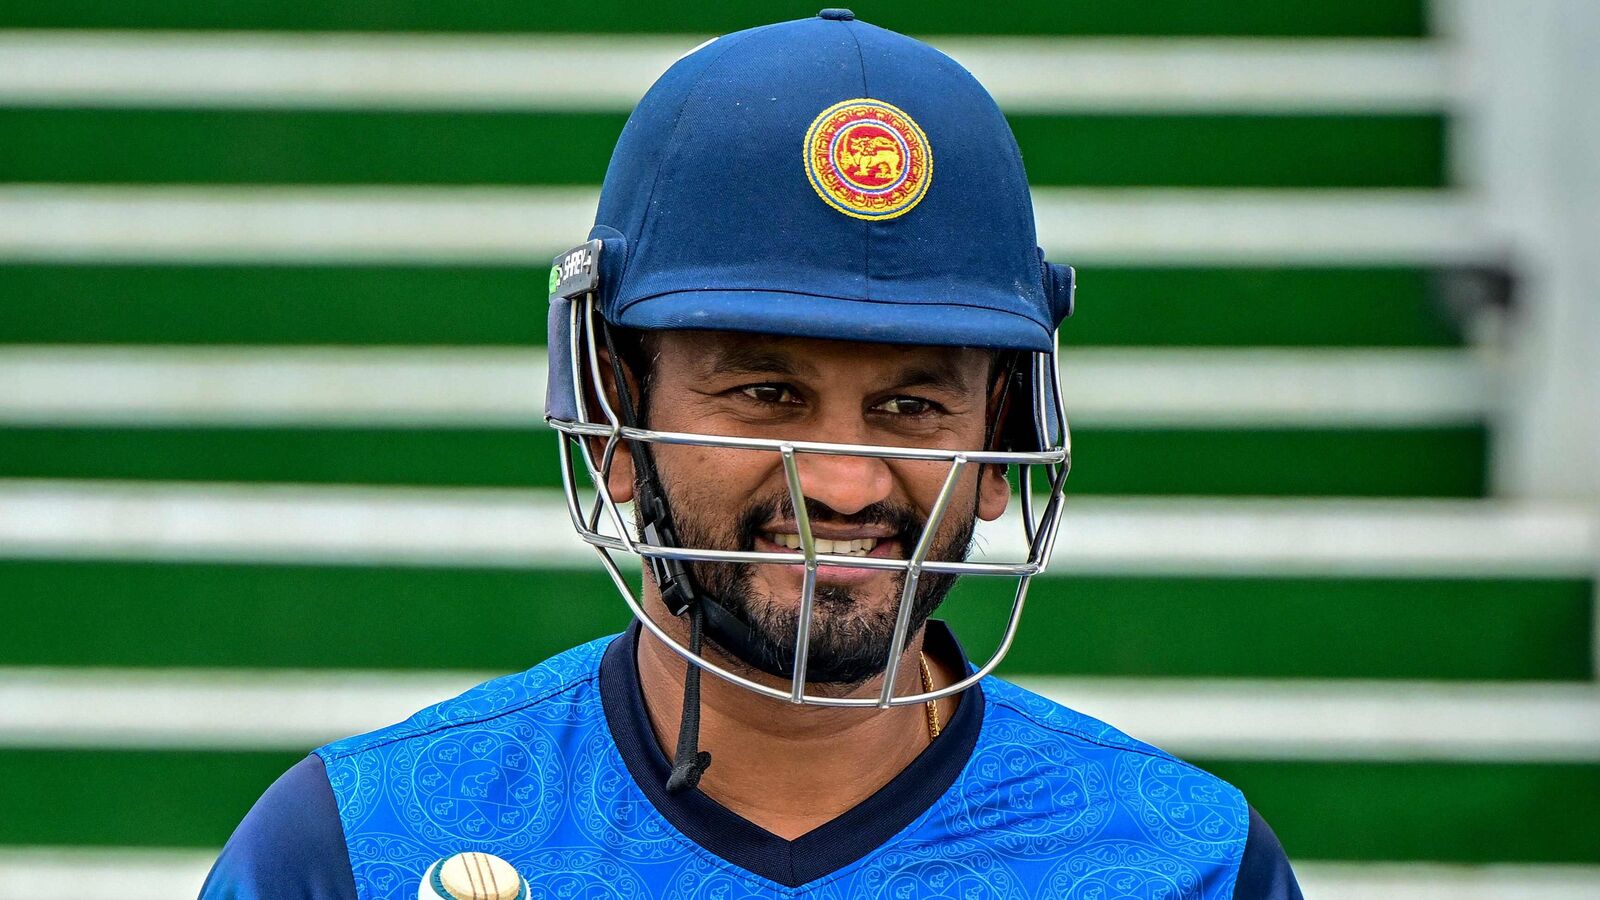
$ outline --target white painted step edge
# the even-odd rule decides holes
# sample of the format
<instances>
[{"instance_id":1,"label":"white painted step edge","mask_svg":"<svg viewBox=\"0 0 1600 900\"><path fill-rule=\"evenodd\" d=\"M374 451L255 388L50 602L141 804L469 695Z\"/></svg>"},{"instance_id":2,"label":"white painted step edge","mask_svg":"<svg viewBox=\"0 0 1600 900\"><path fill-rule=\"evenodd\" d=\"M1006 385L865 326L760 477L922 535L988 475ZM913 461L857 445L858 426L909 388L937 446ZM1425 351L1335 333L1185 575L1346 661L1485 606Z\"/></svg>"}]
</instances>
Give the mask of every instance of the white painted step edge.
<instances>
[{"instance_id":1,"label":"white painted step edge","mask_svg":"<svg viewBox=\"0 0 1600 900\"><path fill-rule=\"evenodd\" d=\"M247 347L243 348L90 346L0 346L0 423L59 425L381 425L422 427L542 424L549 359L545 349ZM1497 411L1500 401L1498 363L1490 354L1454 349L1084 349L1065 350L1061 366L1068 414L1074 424L1219 428L1261 426L1433 426L1481 423Z\"/></svg>"},{"instance_id":2,"label":"white painted step edge","mask_svg":"<svg viewBox=\"0 0 1600 900\"><path fill-rule=\"evenodd\" d=\"M1180 756L1238 759L1482 760L1600 761L1600 687L1591 684L1465 683L1388 681L1137 679L1089 679L1031 676L1016 679L1024 686Z\"/></svg>"},{"instance_id":3,"label":"white painted step edge","mask_svg":"<svg viewBox=\"0 0 1600 900\"><path fill-rule=\"evenodd\" d=\"M1600 867L1581 866L1497 864L1473 865L1422 863L1402 863L1292 862L1305 896L1317 900L1600 900Z\"/></svg>"},{"instance_id":4,"label":"white painted step edge","mask_svg":"<svg viewBox=\"0 0 1600 900\"><path fill-rule=\"evenodd\" d=\"M491 262L535 264L580 241L593 222L597 193L593 188L160 186L0 186L0 260L52 261ZM1423 190L1080 189L1043 187L1033 192L1040 243L1053 260L1081 263L1234 264L1347 263L1413 265L1478 264L1503 257L1510 245L1468 194Z\"/></svg>"},{"instance_id":5,"label":"white painted step edge","mask_svg":"<svg viewBox=\"0 0 1600 900\"><path fill-rule=\"evenodd\" d=\"M1600 686L1557 683L1443 683L1388 681L1280 681L1024 677L1017 683L1181 757L1330 760L1477 760L1559 762L1600 760ZM474 673L0 668L0 746L306 749L391 724L493 676Z\"/></svg>"},{"instance_id":6,"label":"white painted step edge","mask_svg":"<svg viewBox=\"0 0 1600 900\"><path fill-rule=\"evenodd\" d=\"M1478 865L1367 863L1331 863L1296 859L1291 861L1306 896L1315 900L1600 900L1600 866L1486 864ZM0 898L36 898L39 885L71 883L73 900L169 900L196 896L216 855L216 850L172 850L115 848L33 847L0 849Z\"/></svg>"},{"instance_id":7,"label":"white painted step edge","mask_svg":"<svg viewBox=\"0 0 1600 900\"><path fill-rule=\"evenodd\" d=\"M595 568L594 552L574 536L560 491L63 481L0 479L0 557L333 562L384 565L440 565ZM1453 577L1507 575L1596 577L1600 572L1600 514L1590 506L1499 501L1120 498L1069 499L1050 573L1229 574L1344 576ZM1021 531L1010 518L980 527L978 558L1016 561Z\"/></svg>"},{"instance_id":8,"label":"white painted step edge","mask_svg":"<svg viewBox=\"0 0 1600 900\"><path fill-rule=\"evenodd\" d=\"M516 109L629 111L659 74L705 39L699 35L425 35L73 31L0 31L0 102L16 105L302 108ZM1009 112L1431 112L1452 107L1463 91L1447 44L1406 39L1171 39L942 37L928 39L971 71Z\"/></svg>"}]
</instances>

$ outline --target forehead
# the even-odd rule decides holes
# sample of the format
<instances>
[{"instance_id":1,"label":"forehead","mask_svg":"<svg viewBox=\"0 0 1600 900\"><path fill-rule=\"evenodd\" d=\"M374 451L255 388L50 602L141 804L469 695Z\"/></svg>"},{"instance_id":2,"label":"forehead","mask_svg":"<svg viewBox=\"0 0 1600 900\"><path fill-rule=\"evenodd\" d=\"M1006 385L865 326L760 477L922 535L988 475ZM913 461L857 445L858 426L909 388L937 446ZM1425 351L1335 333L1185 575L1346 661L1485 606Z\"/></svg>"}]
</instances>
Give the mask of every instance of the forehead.
<instances>
[{"instance_id":1,"label":"forehead","mask_svg":"<svg viewBox=\"0 0 1600 900\"><path fill-rule=\"evenodd\" d=\"M963 347L889 344L713 331L669 331L657 333L655 367L658 372L673 371L701 377L719 374L769 373L800 377L825 377L868 380L891 379L913 372L981 390L993 352Z\"/></svg>"}]
</instances>

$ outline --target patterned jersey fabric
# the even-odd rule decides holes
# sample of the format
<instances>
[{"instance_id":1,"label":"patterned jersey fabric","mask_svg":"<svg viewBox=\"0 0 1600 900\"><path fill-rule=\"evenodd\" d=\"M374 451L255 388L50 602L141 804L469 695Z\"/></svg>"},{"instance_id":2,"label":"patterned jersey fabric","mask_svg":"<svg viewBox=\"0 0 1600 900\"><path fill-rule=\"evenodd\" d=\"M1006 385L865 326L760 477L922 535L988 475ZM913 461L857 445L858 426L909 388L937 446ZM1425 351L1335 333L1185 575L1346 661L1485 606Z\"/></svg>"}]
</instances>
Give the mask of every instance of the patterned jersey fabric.
<instances>
[{"instance_id":1,"label":"patterned jersey fabric","mask_svg":"<svg viewBox=\"0 0 1600 900\"><path fill-rule=\"evenodd\" d=\"M1101 723L994 677L963 698L968 738L946 731L909 770L879 793L892 795L854 828L833 828L818 842L777 840L751 848L748 831L764 834L694 791L698 802L727 820L677 809L652 780L666 761L652 741L649 760L627 730L625 700L638 692L633 656L634 632L580 646L524 673L493 680L387 729L330 744L317 752L327 768L359 900L411 900L423 869L442 856L473 849L500 855L524 874L533 897L700 898L785 897L828 898L1143 898L1227 900L1232 894L1253 816L1240 792L1219 779ZM887 822L893 833L872 835Z\"/></svg>"}]
</instances>

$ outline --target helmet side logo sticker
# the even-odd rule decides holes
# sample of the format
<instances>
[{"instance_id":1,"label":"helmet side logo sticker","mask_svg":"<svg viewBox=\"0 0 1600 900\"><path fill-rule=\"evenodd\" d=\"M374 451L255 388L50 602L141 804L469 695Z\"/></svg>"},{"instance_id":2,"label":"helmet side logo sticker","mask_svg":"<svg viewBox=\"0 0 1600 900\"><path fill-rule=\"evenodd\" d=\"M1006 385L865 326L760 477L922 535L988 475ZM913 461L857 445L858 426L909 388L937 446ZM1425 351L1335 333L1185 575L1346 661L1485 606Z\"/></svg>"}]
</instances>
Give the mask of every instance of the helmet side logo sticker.
<instances>
[{"instance_id":1,"label":"helmet side logo sticker","mask_svg":"<svg viewBox=\"0 0 1600 900\"><path fill-rule=\"evenodd\" d=\"M932 178L932 155L927 137L911 117L893 105L871 98L858 98L834 104L817 116L807 131L803 145L808 178L819 196L834 209L851 217L870 220L895 218L913 209L926 193Z\"/></svg>"}]
</instances>

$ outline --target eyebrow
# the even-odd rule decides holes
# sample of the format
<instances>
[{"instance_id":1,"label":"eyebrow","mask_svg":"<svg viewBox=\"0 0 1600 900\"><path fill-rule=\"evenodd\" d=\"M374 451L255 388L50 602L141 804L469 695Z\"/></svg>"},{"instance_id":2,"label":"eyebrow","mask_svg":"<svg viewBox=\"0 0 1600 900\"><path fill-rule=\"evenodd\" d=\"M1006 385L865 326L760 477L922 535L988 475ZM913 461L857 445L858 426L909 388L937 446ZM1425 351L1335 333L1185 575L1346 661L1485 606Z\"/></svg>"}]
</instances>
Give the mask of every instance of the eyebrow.
<instances>
[{"instance_id":1,"label":"eyebrow","mask_svg":"<svg viewBox=\"0 0 1600 900\"><path fill-rule=\"evenodd\" d=\"M972 386L954 365L917 365L903 371L895 381L896 388L930 387L958 394L972 391Z\"/></svg>"},{"instance_id":2,"label":"eyebrow","mask_svg":"<svg viewBox=\"0 0 1600 900\"><path fill-rule=\"evenodd\" d=\"M766 345L750 343L719 347L708 365L709 374L726 375L761 374L788 377L802 377L815 374L815 367L791 354L781 353ZM915 363L900 371L890 380L894 389L928 387L956 394L969 392L973 388L955 364Z\"/></svg>"},{"instance_id":3,"label":"eyebrow","mask_svg":"<svg viewBox=\"0 0 1600 900\"><path fill-rule=\"evenodd\" d=\"M792 357L759 345L742 344L717 349L708 369L712 374L773 374L794 377L815 373L812 367L799 362Z\"/></svg>"}]
</instances>

